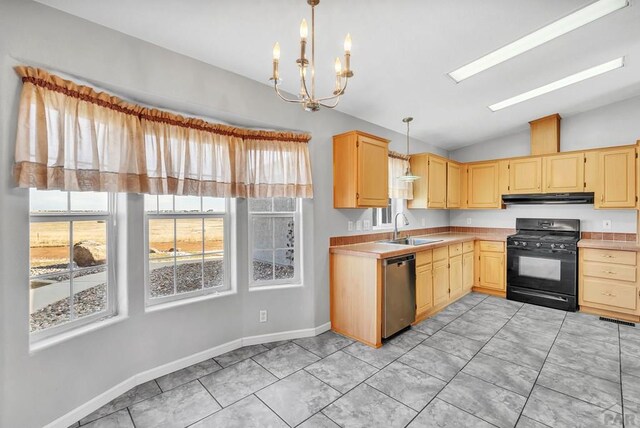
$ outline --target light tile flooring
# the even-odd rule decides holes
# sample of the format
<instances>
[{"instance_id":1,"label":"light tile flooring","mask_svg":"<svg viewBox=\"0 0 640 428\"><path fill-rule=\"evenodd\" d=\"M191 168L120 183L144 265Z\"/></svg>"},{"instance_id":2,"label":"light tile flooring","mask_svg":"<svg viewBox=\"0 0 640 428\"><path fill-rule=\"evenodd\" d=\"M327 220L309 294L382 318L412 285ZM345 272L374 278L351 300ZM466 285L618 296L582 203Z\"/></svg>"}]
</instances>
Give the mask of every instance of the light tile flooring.
<instances>
[{"instance_id":1,"label":"light tile flooring","mask_svg":"<svg viewBox=\"0 0 640 428\"><path fill-rule=\"evenodd\" d=\"M599 321L596 317L578 313L567 313L473 293L459 300L435 316L392 339L377 351L329 331L316 337L245 347L203 362L136 387L79 422L84 427L279 427L493 427L640 427L640 329Z\"/></svg>"}]
</instances>

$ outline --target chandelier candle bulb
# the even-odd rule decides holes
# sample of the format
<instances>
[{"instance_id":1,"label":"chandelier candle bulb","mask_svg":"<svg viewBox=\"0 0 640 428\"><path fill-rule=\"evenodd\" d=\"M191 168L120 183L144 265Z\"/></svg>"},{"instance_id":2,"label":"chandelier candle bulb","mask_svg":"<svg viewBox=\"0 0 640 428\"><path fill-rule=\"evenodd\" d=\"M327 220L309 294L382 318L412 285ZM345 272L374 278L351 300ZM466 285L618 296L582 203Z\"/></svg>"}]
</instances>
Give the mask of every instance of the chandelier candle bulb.
<instances>
[{"instance_id":1,"label":"chandelier candle bulb","mask_svg":"<svg viewBox=\"0 0 640 428\"><path fill-rule=\"evenodd\" d=\"M337 95L342 90L341 85L342 67L341 62L339 57L336 57L335 63L334 64L336 75L336 77L334 95Z\"/></svg>"},{"instance_id":2,"label":"chandelier candle bulb","mask_svg":"<svg viewBox=\"0 0 640 428\"><path fill-rule=\"evenodd\" d=\"M277 81L279 77L279 72L278 68L280 56L280 46L278 42L276 42L273 48L273 80Z\"/></svg>"},{"instance_id":3,"label":"chandelier candle bulb","mask_svg":"<svg viewBox=\"0 0 640 428\"><path fill-rule=\"evenodd\" d=\"M306 41L308 36L308 26L306 21L307 20L303 18L303 19L300 26L300 34L301 40Z\"/></svg>"}]
</instances>

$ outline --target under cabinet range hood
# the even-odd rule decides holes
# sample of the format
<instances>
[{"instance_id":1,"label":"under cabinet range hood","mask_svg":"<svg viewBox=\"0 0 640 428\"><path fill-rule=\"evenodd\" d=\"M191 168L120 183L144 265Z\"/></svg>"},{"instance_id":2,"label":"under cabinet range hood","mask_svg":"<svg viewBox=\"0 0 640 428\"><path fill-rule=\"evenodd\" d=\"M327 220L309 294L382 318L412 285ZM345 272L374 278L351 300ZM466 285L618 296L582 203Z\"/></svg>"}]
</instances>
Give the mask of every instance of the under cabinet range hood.
<instances>
[{"instance_id":1,"label":"under cabinet range hood","mask_svg":"<svg viewBox=\"0 0 640 428\"><path fill-rule=\"evenodd\" d=\"M578 193L556 193L534 194L519 194L503 195L502 200L505 205L523 205L546 204L594 204L594 192L580 192Z\"/></svg>"}]
</instances>

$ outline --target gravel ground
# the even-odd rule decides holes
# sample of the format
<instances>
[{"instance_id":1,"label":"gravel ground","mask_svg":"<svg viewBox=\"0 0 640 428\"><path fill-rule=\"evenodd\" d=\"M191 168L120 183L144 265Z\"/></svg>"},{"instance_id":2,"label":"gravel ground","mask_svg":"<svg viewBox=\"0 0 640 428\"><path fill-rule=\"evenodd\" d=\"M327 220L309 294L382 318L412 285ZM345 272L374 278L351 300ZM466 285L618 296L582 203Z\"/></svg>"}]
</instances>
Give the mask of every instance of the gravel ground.
<instances>
[{"instance_id":1,"label":"gravel ground","mask_svg":"<svg viewBox=\"0 0 640 428\"><path fill-rule=\"evenodd\" d=\"M51 274L51 276L42 279L49 281L53 281L58 282L67 281L71 278L68 270L68 264L61 264L57 265L51 265L44 267L34 267L30 269L30 277ZM104 266L97 266L94 268L85 270L78 272L74 272L74 278L78 278L84 276L93 274L103 272L105 268ZM34 282L39 282L39 279L35 279ZM60 274L55 275L56 273Z\"/></svg>"},{"instance_id":2,"label":"gravel ground","mask_svg":"<svg viewBox=\"0 0 640 428\"><path fill-rule=\"evenodd\" d=\"M40 330L60 324L69 320L69 299L63 299L46 306L31 314L30 319L30 331L32 332ZM76 319L102 311L106 308L106 284L101 284L96 286L82 291L74 295L74 310Z\"/></svg>"}]
</instances>

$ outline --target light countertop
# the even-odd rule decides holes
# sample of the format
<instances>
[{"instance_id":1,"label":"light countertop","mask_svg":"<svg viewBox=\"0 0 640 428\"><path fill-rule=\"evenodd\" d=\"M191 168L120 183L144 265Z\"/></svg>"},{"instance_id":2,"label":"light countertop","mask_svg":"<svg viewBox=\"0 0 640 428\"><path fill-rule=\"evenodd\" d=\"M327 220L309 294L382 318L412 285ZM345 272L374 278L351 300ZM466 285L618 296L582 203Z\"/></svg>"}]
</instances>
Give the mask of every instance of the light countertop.
<instances>
[{"instance_id":1,"label":"light countertop","mask_svg":"<svg viewBox=\"0 0 640 428\"><path fill-rule=\"evenodd\" d=\"M640 251L640 244L635 241L619 241L603 240L585 239L581 239L578 243L578 247L581 248L609 249L610 250L633 251Z\"/></svg>"}]
</instances>

